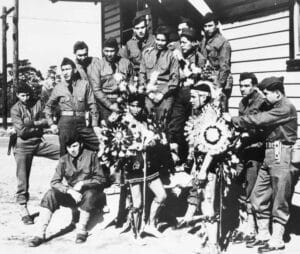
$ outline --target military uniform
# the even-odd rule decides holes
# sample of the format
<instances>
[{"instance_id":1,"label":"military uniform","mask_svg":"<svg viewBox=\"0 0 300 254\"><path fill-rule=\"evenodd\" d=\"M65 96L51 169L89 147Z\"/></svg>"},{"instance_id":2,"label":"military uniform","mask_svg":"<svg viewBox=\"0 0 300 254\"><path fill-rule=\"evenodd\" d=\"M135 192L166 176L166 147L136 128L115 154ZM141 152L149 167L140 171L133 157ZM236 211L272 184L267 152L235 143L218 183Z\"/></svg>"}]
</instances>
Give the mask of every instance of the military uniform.
<instances>
[{"instance_id":1,"label":"military uniform","mask_svg":"<svg viewBox=\"0 0 300 254\"><path fill-rule=\"evenodd\" d=\"M92 65L89 77L89 80L91 85L98 105L100 109L101 119L107 120L107 117L111 114L111 110L109 108L112 104L117 102L117 98L119 97L119 86L118 81L115 80L113 76L115 73L119 73L123 75L125 81L130 81L132 74L132 66L128 59L116 55L116 59L112 62L108 62L104 57L93 65Z\"/></svg>"},{"instance_id":2,"label":"military uniform","mask_svg":"<svg viewBox=\"0 0 300 254\"><path fill-rule=\"evenodd\" d=\"M201 53L205 56L215 71L214 75L215 75L218 82L223 89L223 91L227 97L228 100L231 94L232 84L228 78L230 73L231 65L231 47L229 43L219 31L218 29L210 38L205 38L201 41L200 48Z\"/></svg>"},{"instance_id":3,"label":"military uniform","mask_svg":"<svg viewBox=\"0 0 300 254\"><path fill-rule=\"evenodd\" d=\"M242 141L242 145L239 150L240 150L240 159L241 163L237 166L242 170L239 180L243 181L238 184L245 185L244 190L241 192L245 192L240 196L242 202L246 204L248 213L252 213L252 207L250 203L250 196L254 187L257 177L258 171L261 165L264 158L264 141L263 132L255 128L251 128L253 129L248 130L249 137L243 138ZM243 116L256 114L262 111L265 105L265 101L261 93L254 89L250 94L242 99L239 104L239 116Z\"/></svg>"},{"instance_id":4,"label":"military uniform","mask_svg":"<svg viewBox=\"0 0 300 254\"><path fill-rule=\"evenodd\" d=\"M142 56L142 52L147 48L156 46L155 45L155 38L152 34L148 34L144 39L140 40L135 36L134 36L129 40L127 42L125 47L124 49L120 51L120 55L125 58L129 59L133 66L134 71L135 75L138 75L140 69L140 65Z\"/></svg>"},{"instance_id":5,"label":"military uniform","mask_svg":"<svg viewBox=\"0 0 300 254\"><path fill-rule=\"evenodd\" d=\"M42 139L43 133L43 128L48 126L46 119L43 119L41 102L39 101L29 106L27 106L19 101L11 108L11 115L13 126L17 133L17 141L15 145L14 154L17 166L17 188L16 199L19 204L26 204L29 198L29 179L33 157L38 156L46 157L54 160L59 159L59 146L47 142Z\"/></svg>"},{"instance_id":6,"label":"military uniform","mask_svg":"<svg viewBox=\"0 0 300 254\"><path fill-rule=\"evenodd\" d=\"M297 112L293 104L287 98L283 96L279 101L275 102L269 110L252 115L248 115L237 117L233 117L232 121L235 127L241 128L246 130L253 127L263 127L266 131L266 145L265 156L262 167L259 171L256 183L252 192L250 199L256 213L259 232L257 238L262 241L268 240L269 236L269 220L271 217L273 224L273 232L272 237L281 243L278 248L284 248L284 244L282 241L284 226L288 221L290 214L289 206L292 193L291 154L291 149L297 138Z\"/></svg>"},{"instance_id":7,"label":"military uniform","mask_svg":"<svg viewBox=\"0 0 300 254\"><path fill-rule=\"evenodd\" d=\"M70 154L66 154L60 158L56 171L51 181L51 188L44 196L41 202L41 206L49 209L52 213L61 206L70 207L74 207L78 206L83 210L89 212L102 208L105 204L105 195L102 191L105 183L105 178L101 167L98 160L97 153L86 149L84 149L78 157L74 159ZM82 181L84 182L83 186L80 192L83 196L80 203L76 204L74 199L67 193L67 189L74 187L77 183ZM62 183L64 178L67 183Z\"/></svg>"},{"instance_id":8,"label":"military uniform","mask_svg":"<svg viewBox=\"0 0 300 254\"><path fill-rule=\"evenodd\" d=\"M61 116L58 123L59 134L59 138L61 149L61 155L66 154L66 147L65 143L68 137L74 134L75 130L82 137L87 148L96 151L99 149L99 142L97 137L92 128L86 127L85 116L86 110L89 109L92 119L92 126L98 126L98 113L94 96L87 80L83 80L78 78L78 79L73 80L71 86L64 81L56 85L45 107L45 111L46 117L50 126L53 124L53 107L58 104L61 112Z\"/></svg>"},{"instance_id":9,"label":"military uniform","mask_svg":"<svg viewBox=\"0 0 300 254\"><path fill-rule=\"evenodd\" d=\"M191 113L190 96L190 91L189 84L186 85L188 79L192 80L194 84L198 77L193 77L193 74L191 77L187 77L183 71L184 66L180 66L179 71L179 75L180 87L176 93L171 115L170 120L169 126L170 142L179 144L178 150L179 156L181 161L185 161L187 155L188 149L188 145L185 139L184 133L184 129L185 123L188 119ZM201 53L196 51L192 51L184 60L188 64L194 64L198 67L204 67L206 60Z\"/></svg>"},{"instance_id":10,"label":"military uniform","mask_svg":"<svg viewBox=\"0 0 300 254\"><path fill-rule=\"evenodd\" d=\"M165 113L169 118L170 111L173 103L174 97L174 93L179 83L179 68L178 61L174 57L172 51L166 49L159 51L156 47L152 47L145 50L142 54L142 59L140 67L140 72L139 79L140 85L144 86L147 90L147 85L152 73L157 72L159 74L156 82L157 88L155 94L159 93L163 95L163 99L158 103L154 103L148 96L146 99L146 107L149 112L155 111L154 112L160 120Z\"/></svg>"}]
</instances>

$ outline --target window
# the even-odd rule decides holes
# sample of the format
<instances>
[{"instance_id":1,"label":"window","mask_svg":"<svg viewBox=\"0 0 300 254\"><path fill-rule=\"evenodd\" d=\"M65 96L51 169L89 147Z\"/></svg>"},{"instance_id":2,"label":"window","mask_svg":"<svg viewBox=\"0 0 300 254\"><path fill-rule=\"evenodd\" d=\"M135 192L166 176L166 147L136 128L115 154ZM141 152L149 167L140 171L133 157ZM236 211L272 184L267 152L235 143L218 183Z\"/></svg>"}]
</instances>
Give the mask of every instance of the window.
<instances>
[{"instance_id":1,"label":"window","mask_svg":"<svg viewBox=\"0 0 300 254\"><path fill-rule=\"evenodd\" d=\"M292 0L294 1L290 1L290 60L287 61L287 71L300 71L300 0Z\"/></svg>"}]
</instances>

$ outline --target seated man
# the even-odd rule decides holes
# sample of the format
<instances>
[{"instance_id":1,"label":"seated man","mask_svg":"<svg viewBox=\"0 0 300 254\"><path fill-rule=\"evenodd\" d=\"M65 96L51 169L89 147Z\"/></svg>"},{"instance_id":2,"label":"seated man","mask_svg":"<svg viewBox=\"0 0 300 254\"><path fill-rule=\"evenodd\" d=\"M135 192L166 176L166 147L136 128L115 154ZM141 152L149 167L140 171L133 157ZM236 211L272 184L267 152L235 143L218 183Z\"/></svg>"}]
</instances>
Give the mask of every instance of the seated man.
<instances>
[{"instance_id":1,"label":"seated man","mask_svg":"<svg viewBox=\"0 0 300 254\"><path fill-rule=\"evenodd\" d=\"M85 149L81 140L78 135L70 135L66 143L67 154L61 157L55 173L51 182L51 189L46 192L41 202L41 208L39 222L39 228L35 237L29 241L29 247L34 247L38 246L45 241L46 230L51 219L53 213L61 206L69 207L73 210L79 207L80 215L79 221L77 225L77 230L76 243L82 243L86 241L88 235L87 228L87 224L90 218L91 212L102 209L105 203L105 195L102 191L105 183L105 179L97 157L97 152L92 151ZM65 185L62 180L67 180Z\"/></svg>"}]
</instances>

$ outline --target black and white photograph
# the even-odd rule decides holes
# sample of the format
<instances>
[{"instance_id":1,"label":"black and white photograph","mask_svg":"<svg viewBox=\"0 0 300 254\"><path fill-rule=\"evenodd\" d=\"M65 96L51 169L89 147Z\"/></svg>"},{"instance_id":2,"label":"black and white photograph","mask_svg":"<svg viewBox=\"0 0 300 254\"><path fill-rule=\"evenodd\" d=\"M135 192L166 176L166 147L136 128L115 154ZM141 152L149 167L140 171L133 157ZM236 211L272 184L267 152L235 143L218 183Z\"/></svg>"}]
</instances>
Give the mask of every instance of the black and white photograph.
<instances>
[{"instance_id":1,"label":"black and white photograph","mask_svg":"<svg viewBox=\"0 0 300 254\"><path fill-rule=\"evenodd\" d=\"M300 0L1 0L0 88L0 252L14 254L79 254L83 253L124 254L250 254L257 253L300 254L300 132L298 116L300 112Z\"/></svg>"}]
</instances>

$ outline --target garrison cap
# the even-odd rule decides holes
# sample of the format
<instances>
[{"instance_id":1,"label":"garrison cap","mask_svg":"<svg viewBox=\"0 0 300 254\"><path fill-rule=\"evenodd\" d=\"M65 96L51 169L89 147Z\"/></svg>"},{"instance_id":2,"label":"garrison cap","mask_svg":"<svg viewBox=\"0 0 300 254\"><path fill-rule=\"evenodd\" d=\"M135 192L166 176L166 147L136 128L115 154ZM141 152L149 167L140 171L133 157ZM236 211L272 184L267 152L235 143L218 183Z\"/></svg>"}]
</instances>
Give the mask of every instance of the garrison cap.
<instances>
[{"instance_id":1,"label":"garrison cap","mask_svg":"<svg viewBox=\"0 0 300 254\"><path fill-rule=\"evenodd\" d=\"M139 16L135 16L135 17L132 22L132 25L135 26L142 22L143 21L145 21L146 24L146 16L145 15L141 15Z\"/></svg>"},{"instance_id":2,"label":"garrison cap","mask_svg":"<svg viewBox=\"0 0 300 254\"><path fill-rule=\"evenodd\" d=\"M186 37L190 40L192 41L196 41L197 37L196 36L196 32L194 28L184 28L182 31L181 35L179 36L182 37Z\"/></svg>"},{"instance_id":3,"label":"garrison cap","mask_svg":"<svg viewBox=\"0 0 300 254\"><path fill-rule=\"evenodd\" d=\"M105 40L103 44L103 48L108 47L118 49L118 43L116 39L114 38L109 38Z\"/></svg>"},{"instance_id":4,"label":"garrison cap","mask_svg":"<svg viewBox=\"0 0 300 254\"><path fill-rule=\"evenodd\" d=\"M70 65L75 69L76 67L75 63L70 59L66 57L64 57L61 63L61 66Z\"/></svg>"},{"instance_id":5,"label":"garrison cap","mask_svg":"<svg viewBox=\"0 0 300 254\"><path fill-rule=\"evenodd\" d=\"M278 90L284 94L284 84L283 86L284 77L279 77L271 76L273 77L269 77L262 80L259 85L259 89L262 90L266 89L270 91L273 91Z\"/></svg>"}]
</instances>

